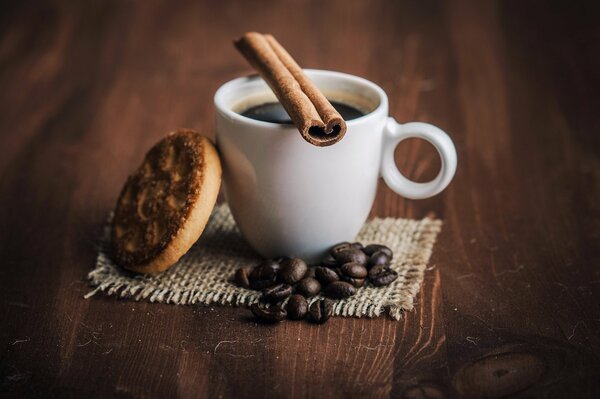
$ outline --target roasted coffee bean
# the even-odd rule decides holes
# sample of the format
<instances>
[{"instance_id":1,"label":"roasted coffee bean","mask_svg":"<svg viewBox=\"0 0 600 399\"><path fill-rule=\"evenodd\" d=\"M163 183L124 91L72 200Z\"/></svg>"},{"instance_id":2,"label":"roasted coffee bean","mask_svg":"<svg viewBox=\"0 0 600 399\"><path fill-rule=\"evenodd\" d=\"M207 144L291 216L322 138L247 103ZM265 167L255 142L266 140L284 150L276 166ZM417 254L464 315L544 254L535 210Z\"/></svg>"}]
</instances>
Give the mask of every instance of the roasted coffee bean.
<instances>
[{"instance_id":1,"label":"roasted coffee bean","mask_svg":"<svg viewBox=\"0 0 600 399\"><path fill-rule=\"evenodd\" d=\"M269 287L275 284L279 265L277 262L270 260L266 260L253 268L249 275L249 279L251 288L255 290L261 290L265 288Z\"/></svg>"},{"instance_id":2,"label":"roasted coffee bean","mask_svg":"<svg viewBox=\"0 0 600 399\"><path fill-rule=\"evenodd\" d=\"M354 278L364 278L366 277L368 272L366 268L364 266L357 263L353 263L351 262L352 263L347 263L341 266L341 271L343 275Z\"/></svg>"},{"instance_id":3,"label":"roasted coffee bean","mask_svg":"<svg viewBox=\"0 0 600 399\"><path fill-rule=\"evenodd\" d=\"M321 291L321 285L317 279L309 277L305 277L296 284L295 287L296 293L300 294L308 298L315 296Z\"/></svg>"},{"instance_id":4,"label":"roasted coffee bean","mask_svg":"<svg viewBox=\"0 0 600 399\"><path fill-rule=\"evenodd\" d=\"M328 255L321 263L321 265L325 267L334 268L338 266L338 264L336 260L330 255Z\"/></svg>"},{"instance_id":5,"label":"roasted coffee bean","mask_svg":"<svg viewBox=\"0 0 600 399\"><path fill-rule=\"evenodd\" d=\"M285 310L278 306L272 306L268 308L259 305L255 303L251 305L251 310L255 317L260 321L266 323L274 323L279 322L286 318L287 314Z\"/></svg>"},{"instance_id":6,"label":"roasted coffee bean","mask_svg":"<svg viewBox=\"0 0 600 399\"><path fill-rule=\"evenodd\" d=\"M266 302L272 303L276 303L282 301L288 297L292 294L292 287L287 284L277 284L273 286L266 288L262 291L262 299Z\"/></svg>"},{"instance_id":7,"label":"roasted coffee bean","mask_svg":"<svg viewBox=\"0 0 600 399\"><path fill-rule=\"evenodd\" d=\"M381 251L377 251L370 256L367 264L369 268L378 265L389 265L391 259L386 252L387 251L383 251L379 250Z\"/></svg>"},{"instance_id":8,"label":"roasted coffee bean","mask_svg":"<svg viewBox=\"0 0 600 399\"><path fill-rule=\"evenodd\" d=\"M326 322L333 313L333 302L328 299L322 299L316 301L311 304L308 315L311 322L320 324Z\"/></svg>"},{"instance_id":9,"label":"roasted coffee bean","mask_svg":"<svg viewBox=\"0 0 600 399\"><path fill-rule=\"evenodd\" d=\"M373 277L369 276L371 282L374 286L379 287L387 285L393 282L398 277L398 273L388 267L384 267L382 270ZM376 269L375 268L370 270Z\"/></svg>"},{"instance_id":10,"label":"roasted coffee bean","mask_svg":"<svg viewBox=\"0 0 600 399\"><path fill-rule=\"evenodd\" d=\"M286 308L288 318L294 320L300 320L305 318L308 312L308 304L305 298L302 295L296 294L291 296L287 303Z\"/></svg>"},{"instance_id":11,"label":"roasted coffee bean","mask_svg":"<svg viewBox=\"0 0 600 399\"><path fill-rule=\"evenodd\" d=\"M280 256L282 257L278 257L273 260L279 264L279 265L286 260L288 260L291 258L286 256Z\"/></svg>"},{"instance_id":12,"label":"roasted coffee bean","mask_svg":"<svg viewBox=\"0 0 600 399\"><path fill-rule=\"evenodd\" d=\"M347 249L351 247L351 244L348 242L342 242L338 244L337 244L330 249L330 255L334 257L335 259L335 254L339 252Z\"/></svg>"},{"instance_id":13,"label":"roasted coffee bean","mask_svg":"<svg viewBox=\"0 0 600 399\"><path fill-rule=\"evenodd\" d=\"M364 284L366 279L364 278L354 278L346 276L343 276L341 280L349 283L355 287L358 288L362 287Z\"/></svg>"},{"instance_id":14,"label":"roasted coffee bean","mask_svg":"<svg viewBox=\"0 0 600 399\"><path fill-rule=\"evenodd\" d=\"M305 278L309 277L314 278L316 278L316 273L315 275L316 267L317 266L312 266L310 267L309 267L305 275Z\"/></svg>"},{"instance_id":15,"label":"roasted coffee bean","mask_svg":"<svg viewBox=\"0 0 600 399\"><path fill-rule=\"evenodd\" d=\"M375 278L378 275L384 271L385 267L385 265L376 265L369 269L368 274L368 278L371 279Z\"/></svg>"},{"instance_id":16,"label":"roasted coffee bean","mask_svg":"<svg viewBox=\"0 0 600 399\"><path fill-rule=\"evenodd\" d=\"M357 249L362 250L364 247L362 243L358 242L355 242L351 244L352 247Z\"/></svg>"},{"instance_id":17,"label":"roasted coffee bean","mask_svg":"<svg viewBox=\"0 0 600 399\"><path fill-rule=\"evenodd\" d=\"M271 279L273 280L250 280L250 288L254 290L259 291L277 284L277 282L275 278Z\"/></svg>"},{"instance_id":18,"label":"roasted coffee bean","mask_svg":"<svg viewBox=\"0 0 600 399\"><path fill-rule=\"evenodd\" d=\"M339 276L335 271L329 268L323 267L317 267L315 272L317 280L323 285L327 285L333 282L338 281L340 277Z\"/></svg>"},{"instance_id":19,"label":"roasted coffee bean","mask_svg":"<svg viewBox=\"0 0 600 399\"><path fill-rule=\"evenodd\" d=\"M356 290L354 286L347 282L341 281L337 281L330 284L326 287L324 291L324 295L330 298L341 299L347 298L355 294Z\"/></svg>"},{"instance_id":20,"label":"roasted coffee bean","mask_svg":"<svg viewBox=\"0 0 600 399\"><path fill-rule=\"evenodd\" d=\"M343 264L352 262L361 264L362 265L366 265L368 258L363 251L355 248L350 247L348 248L332 254L339 264Z\"/></svg>"},{"instance_id":21,"label":"roasted coffee bean","mask_svg":"<svg viewBox=\"0 0 600 399\"><path fill-rule=\"evenodd\" d=\"M307 265L302 259L298 258L285 259L281 264L281 268L278 274L279 281L289 284L294 284L302 279L305 275L308 269Z\"/></svg>"},{"instance_id":22,"label":"roasted coffee bean","mask_svg":"<svg viewBox=\"0 0 600 399\"><path fill-rule=\"evenodd\" d=\"M239 287L246 288L250 288L249 274L251 269L248 267L244 267L236 270L233 281Z\"/></svg>"},{"instance_id":23,"label":"roasted coffee bean","mask_svg":"<svg viewBox=\"0 0 600 399\"><path fill-rule=\"evenodd\" d=\"M262 280L271 278L272 276L276 274L280 266L276 261L272 260L265 260L254 267L251 272L249 276L250 279Z\"/></svg>"},{"instance_id":24,"label":"roasted coffee bean","mask_svg":"<svg viewBox=\"0 0 600 399\"><path fill-rule=\"evenodd\" d=\"M371 244L364 247L363 252L368 255L370 256L374 254L374 253L378 251L382 251L387 254L390 260L393 258L393 253L391 249L384 245L376 244Z\"/></svg>"}]
</instances>

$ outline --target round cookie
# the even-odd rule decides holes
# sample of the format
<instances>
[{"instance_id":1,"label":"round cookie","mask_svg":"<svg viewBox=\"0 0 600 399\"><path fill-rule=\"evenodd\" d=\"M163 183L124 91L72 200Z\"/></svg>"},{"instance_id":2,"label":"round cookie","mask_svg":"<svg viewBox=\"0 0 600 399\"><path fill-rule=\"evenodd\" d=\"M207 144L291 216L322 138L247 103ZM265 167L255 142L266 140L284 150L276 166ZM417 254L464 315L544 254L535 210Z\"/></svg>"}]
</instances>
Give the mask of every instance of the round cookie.
<instances>
[{"instance_id":1,"label":"round cookie","mask_svg":"<svg viewBox=\"0 0 600 399\"><path fill-rule=\"evenodd\" d=\"M148 273L164 271L179 260L185 254L201 235L216 201L221 181L221 165L217 151L209 139L192 130L181 129L171 133L152 148L147 154L142 164L127 180L118 199L112 223L111 237L113 257L120 266L137 272Z\"/></svg>"}]
</instances>

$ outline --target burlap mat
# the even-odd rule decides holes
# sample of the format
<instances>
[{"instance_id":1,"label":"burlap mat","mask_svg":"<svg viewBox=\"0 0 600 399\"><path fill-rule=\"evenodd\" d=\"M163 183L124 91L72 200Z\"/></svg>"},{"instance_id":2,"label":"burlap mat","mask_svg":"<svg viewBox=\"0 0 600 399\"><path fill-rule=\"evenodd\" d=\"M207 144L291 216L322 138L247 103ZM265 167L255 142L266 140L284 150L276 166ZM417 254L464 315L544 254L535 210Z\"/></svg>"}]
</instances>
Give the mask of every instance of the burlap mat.
<instances>
[{"instance_id":1,"label":"burlap mat","mask_svg":"<svg viewBox=\"0 0 600 399\"><path fill-rule=\"evenodd\" d=\"M174 304L194 304L249 305L258 301L261 293L237 287L228 281L238 267L256 265L260 259L242 238L227 205L223 204L215 207L208 224L201 238L178 263L165 272L155 275L142 275L129 272L115 265L108 256L109 228L105 229L95 267L88 275L91 285L96 288L87 294L88 298L99 292L124 298ZM390 316L396 320L400 319L402 311L412 310L414 297L418 293L431 252L442 224L440 220L427 218L420 220L385 218L374 218L364 225L356 240L364 244L377 243L385 244L395 252L391 267L399 274L399 278L387 287L377 288L368 285L358 289L356 294L349 299L336 301L334 311L336 316L377 317L387 310Z\"/></svg>"}]
</instances>

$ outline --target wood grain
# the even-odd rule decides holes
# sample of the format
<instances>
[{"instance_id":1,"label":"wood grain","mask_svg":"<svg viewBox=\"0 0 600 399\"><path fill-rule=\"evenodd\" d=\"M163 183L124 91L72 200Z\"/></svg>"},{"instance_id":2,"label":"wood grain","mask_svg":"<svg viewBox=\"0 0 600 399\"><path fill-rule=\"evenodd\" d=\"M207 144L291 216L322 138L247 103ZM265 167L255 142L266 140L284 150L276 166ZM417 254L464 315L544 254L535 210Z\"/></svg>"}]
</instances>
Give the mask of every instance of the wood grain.
<instances>
[{"instance_id":1,"label":"wood grain","mask_svg":"<svg viewBox=\"0 0 600 399\"><path fill-rule=\"evenodd\" d=\"M594 397L600 396L600 194L599 190L600 68L598 9L596 2L476 1L381 1L237 2L3 2L0 6L0 313L0 397L401 397L405 398ZM343 71L368 78L382 86L389 94L391 114L400 121L419 120L434 123L450 133L460 154L456 179L442 195L424 201L406 201L381 184L371 215L417 217L433 212L446 220L415 309L401 321L335 318L323 326L289 322L274 327L254 324L244 309L175 306L121 301L106 297L82 298L88 290L84 277L94 263L96 238L126 176L141 160L147 149L165 133L179 127L191 127L214 137L212 94L222 82L251 72L230 42L242 32L258 29L273 33L303 66ZM440 163L431 147L416 139L403 143L396 152L398 166L412 178L423 181L433 178Z\"/></svg>"}]
</instances>

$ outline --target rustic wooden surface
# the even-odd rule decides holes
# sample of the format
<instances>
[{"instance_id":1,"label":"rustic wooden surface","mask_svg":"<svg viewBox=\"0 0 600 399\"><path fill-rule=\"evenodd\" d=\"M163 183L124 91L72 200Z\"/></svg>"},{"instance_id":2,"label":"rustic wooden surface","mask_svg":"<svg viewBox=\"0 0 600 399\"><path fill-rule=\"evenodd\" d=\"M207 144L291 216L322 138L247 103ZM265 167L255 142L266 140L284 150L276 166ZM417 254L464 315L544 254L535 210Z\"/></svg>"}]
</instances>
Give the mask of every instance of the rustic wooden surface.
<instances>
[{"instance_id":1,"label":"rustic wooden surface","mask_svg":"<svg viewBox=\"0 0 600 399\"><path fill-rule=\"evenodd\" d=\"M392 397L415 398L471 397L600 397L600 368L600 160L600 32L596 2L472 1L340 1L334 2L161 2L105 1L44 3L10 1L0 4L0 391L2 397ZM391 112L399 121L418 120L431 122L450 132L459 151L459 168L453 184L442 194L426 201L402 200L381 183L373 215L420 217L433 210L446 221L415 309L399 323L386 318L367 320L337 318L322 327L292 321L273 327L253 324L244 309L172 306L132 302L99 296L86 300L81 298L89 289L84 278L95 261L95 240L125 178L152 143L174 128L186 126L214 135L212 95L221 83L251 71L230 44L233 37L251 28L274 33L304 66L344 71L374 80L390 94ZM435 175L438 163L429 145L413 140L397 150L398 163L407 174L422 181Z\"/></svg>"}]
</instances>

